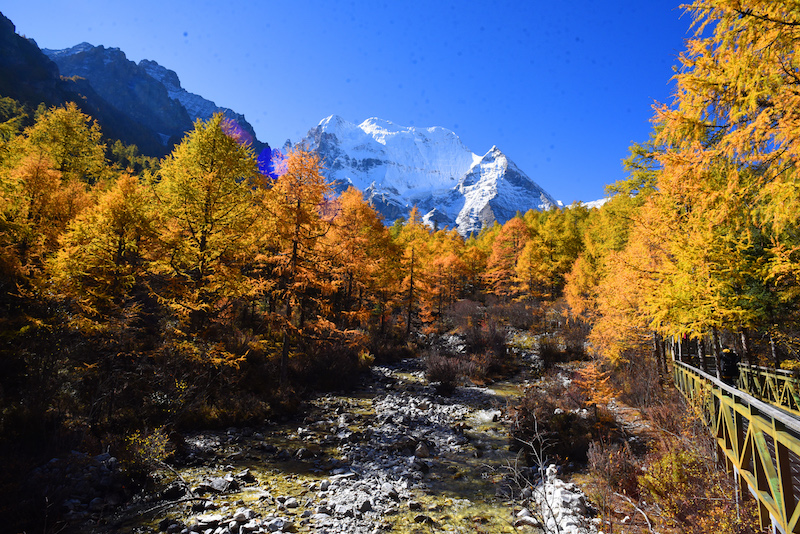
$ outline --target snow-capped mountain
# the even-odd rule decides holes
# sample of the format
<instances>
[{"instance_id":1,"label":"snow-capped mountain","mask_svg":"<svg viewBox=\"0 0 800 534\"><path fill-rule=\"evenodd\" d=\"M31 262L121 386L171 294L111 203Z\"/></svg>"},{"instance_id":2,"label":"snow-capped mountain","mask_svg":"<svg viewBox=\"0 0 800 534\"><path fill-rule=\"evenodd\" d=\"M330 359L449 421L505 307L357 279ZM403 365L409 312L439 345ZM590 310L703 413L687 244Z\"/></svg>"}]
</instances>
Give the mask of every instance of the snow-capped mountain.
<instances>
[{"instance_id":1,"label":"snow-capped mountain","mask_svg":"<svg viewBox=\"0 0 800 534\"><path fill-rule=\"evenodd\" d=\"M464 236L496 222L504 223L518 212L548 209L559 204L554 199L524 173L495 146L482 157L469 150L454 132L440 127L423 128L403 127L381 119L371 118L357 125L334 115L322 120L303 141L309 148L317 150L324 165L326 176L333 181L337 190L342 190L351 185L362 191L389 223L408 214L415 205L420 209L426 222L431 225L455 227Z\"/></svg>"}]
</instances>

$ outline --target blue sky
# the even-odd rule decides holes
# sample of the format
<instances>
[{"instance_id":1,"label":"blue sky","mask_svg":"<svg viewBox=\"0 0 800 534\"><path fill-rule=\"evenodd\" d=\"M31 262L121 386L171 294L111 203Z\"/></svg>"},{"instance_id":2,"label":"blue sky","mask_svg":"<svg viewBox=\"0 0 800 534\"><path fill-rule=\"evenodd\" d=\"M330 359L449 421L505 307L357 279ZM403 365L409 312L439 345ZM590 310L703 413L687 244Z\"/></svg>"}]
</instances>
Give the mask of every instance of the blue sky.
<instances>
[{"instance_id":1,"label":"blue sky","mask_svg":"<svg viewBox=\"0 0 800 534\"><path fill-rule=\"evenodd\" d=\"M670 102L672 70L688 36L691 18L678 7L680 2L659 0L543 2L539 1L317 1L151 1L82 0L56 1L4 0L0 11L16 25L17 33L33 38L43 48L66 48L82 42L120 48L130 60L152 59L177 73L184 88L245 115L261 140L279 148L287 138L296 142L323 118L335 113L357 124L373 115L405 126L440 126L454 130L472 151L482 155L495 145L554 197L568 203L604 197L604 186L625 177L621 162L632 142L648 140L653 102Z\"/></svg>"}]
</instances>

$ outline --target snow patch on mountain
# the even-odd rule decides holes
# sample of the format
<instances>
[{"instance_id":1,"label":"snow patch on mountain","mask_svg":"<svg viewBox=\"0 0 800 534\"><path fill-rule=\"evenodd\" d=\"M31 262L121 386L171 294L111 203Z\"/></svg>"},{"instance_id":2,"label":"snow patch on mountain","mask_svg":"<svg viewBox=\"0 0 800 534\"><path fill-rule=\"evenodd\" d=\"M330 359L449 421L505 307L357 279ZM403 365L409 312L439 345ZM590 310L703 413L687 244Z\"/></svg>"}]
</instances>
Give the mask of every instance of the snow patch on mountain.
<instances>
[{"instance_id":1,"label":"snow patch on mountain","mask_svg":"<svg viewBox=\"0 0 800 534\"><path fill-rule=\"evenodd\" d=\"M587 208L590 209L596 208L600 208L609 201L611 200L611 197L607 197L598 200L586 202L581 203Z\"/></svg>"},{"instance_id":2,"label":"snow patch on mountain","mask_svg":"<svg viewBox=\"0 0 800 534\"><path fill-rule=\"evenodd\" d=\"M370 118L357 125L333 114L322 120L317 127L310 130L303 142L308 148L318 151L328 177L340 191L351 185L359 189L389 223L407 215L415 205L420 209L427 225L456 227L462 235L480 231L482 227L498 222L503 223L519 212L548 209L559 204L553 198L527 176L495 146L482 157L469 150L454 132L440 127L422 128L404 127L379 118Z\"/></svg>"}]
</instances>

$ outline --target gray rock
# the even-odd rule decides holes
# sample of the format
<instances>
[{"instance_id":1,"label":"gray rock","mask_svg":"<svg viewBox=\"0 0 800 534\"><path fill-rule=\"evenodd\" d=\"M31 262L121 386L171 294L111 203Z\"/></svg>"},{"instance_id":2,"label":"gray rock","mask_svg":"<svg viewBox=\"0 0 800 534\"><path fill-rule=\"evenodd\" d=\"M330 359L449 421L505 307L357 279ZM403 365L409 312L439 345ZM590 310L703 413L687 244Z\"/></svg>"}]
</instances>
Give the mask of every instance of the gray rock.
<instances>
[{"instance_id":1,"label":"gray rock","mask_svg":"<svg viewBox=\"0 0 800 534\"><path fill-rule=\"evenodd\" d=\"M370 511L373 509L372 504L372 502L368 499L361 502L358 506L358 511L362 513L365 513Z\"/></svg>"},{"instance_id":2,"label":"gray rock","mask_svg":"<svg viewBox=\"0 0 800 534\"><path fill-rule=\"evenodd\" d=\"M264 525L270 532L274 532L290 530L293 526L292 522L285 518L278 517L270 519L264 521Z\"/></svg>"},{"instance_id":3,"label":"gray rock","mask_svg":"<svg viewBox=\"0 0 800 534\"><path fill-rule=\"evenodd\" d=\"M539 527L541 526L539 522L534 518L528 515L529 516L525 516L519 517L514 521L514 528L520 528L524 526Z\"/></svg>"},{"instance_id":4,"label":"gray rock","mask_svg":"<svg viewBox=\"0 0 800 534\"><path fill-rule=\"evenodd\" d=\"M101 512L105 506L105 501L101 498L98 497L91 500L89 504L89 510L92 512Z\"/></svg>"},{"instance_id":5,"label":"gray rock","mask_svg":"<svg viewBox=\"0 0 800 534\"><path fill-rule=\"evenodd\" d=\"M381 487L381 493L385 496L394 500L399 500L399 495L394 485L388 482L384 482Z\"/></svg>"},{"instance_id":6,"label":"gray rock","mask_svg":"<svg viewBox=\"0 0 800 534\"><path fill-rule=\"evenodd\" d=\"M215 528L222 522L223 516L219 514L203 514L205 515L200 515L195 518L197 522L198 527L202 529Z\"/></svg>"},{"instance_id":7,"label":"gray rock","mask_svg":"<svg viewBox=\"0 0 800 534\"><path fill-rule=\"evenodd\" d=\"M235 475L237 479L239 479L245 482L253 482L256 480L254 474L253 476L249 469L246 469Z\"/></svg>"},{"instance_id":8,"label":"gray rock","mask_svg":"<svg viewBox=\"0 0 800 534\"><path fill-rule=\"evenodd\" d=\"M182 497L186 494L186 487L182 484L178 482L173 482L164 489L161 493L161 498L167 500L176 500Z\"/></svg>"},{"instance_id":9,"label":"gray rock","mask_svg":"<svg viewBox=\"0 0 800 534\"><path fill-rule=\"evenodd\" d=\"M240 533L244 534L252 532L257 532L261 530L261 526L257 520L251 520L246 523L240 526Z\"/></svg>"},{"instance_id":10,"label":"gray rock","mask_svg":"<svg viewBox=\"0 0 800 534\"><path fill-rule=\"evenodd\" d=\"M414 521L417 523L422 523L430 525L435 525L436 523L431 517L425 514L418 514L414 517Z\"/></svg>"},{"instance_id":11,"label":"gray rock","mask_svg":"<svg viewBox=\"0 0 800 534\"><path fill-rule=\"evenodd\" d=\"M423 442L419 442L414 452L415 456L419 458L426 458L430 457L430 452L428 446Z\"/></svg>"},{"instance_id":12,"label":"gray rock","mask_svg":"<svg viewBox=\"0 0 800 534\"><path fill-rule=\"evenodd\" d=\"M322 505L322 504L316 507L316 514L320 514L329 516L332 515L333 511L326 505Z\"/></svg>"},{"instance_id":13,"label":"gray rock","mask_svg":"<svg viewBox=\"0 0 800 534\"><path fill-rule=\"evenodd\" d=\"M347 470L342 469L343 472L337 473L330 477L330 481L337 481L357 478L357 473ZM338 469L334 471L340 471Z\"/></svg>"},{"instance_id":14,"label":"gray rock","mask_svg":"<svg viewBox=\"0 0 800 534\"><path fill-rule=\"evenodd\" d=\"M337 504L334 509L334 514L339 517L354 517L355 515L353 508L342 504Z\"/></svg>"},{"instance_id":15,"label":"gray rock","mask_svg":"<svg viewBox=\"0 0 800 534\"><path fill-rule=\"evenodd\" d=\"M247 508L238 508L233 516L233 520L239 523L245 523L254 518L256 513L251 509Z\"/></svg>"},{"instance_id":16,"label":"gray rock","mask_svg":"<svg viewBox=\"0 0 800 534\"><path fill-rule=\"evenodd\" d=\"M226 492L231 488L231 481L226 478L220 477L213 477L200 484L198 491L202 493L205 493L209 492L218 494Z\"/></svg>"}]
</instances>

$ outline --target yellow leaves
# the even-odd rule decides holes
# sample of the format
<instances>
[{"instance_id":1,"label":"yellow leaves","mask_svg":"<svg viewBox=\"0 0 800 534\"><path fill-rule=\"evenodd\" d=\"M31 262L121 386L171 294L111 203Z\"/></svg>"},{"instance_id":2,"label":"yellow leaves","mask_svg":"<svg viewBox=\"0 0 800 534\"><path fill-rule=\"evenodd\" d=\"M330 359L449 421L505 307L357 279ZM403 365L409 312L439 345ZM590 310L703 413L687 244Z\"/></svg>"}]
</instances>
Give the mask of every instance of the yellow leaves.
<instances>
[{"instance_id":1,"label":"yellow leaves","mask_svg":"<svg viewBox=\"0 0 800 534\"><path fill-rule=\"evenodd\" d=\"M102 316L102 311L120 303L133 285L137 275L143 271L145 251L153 245L155 238L151 209L152 197L148 189L141 185L135 177L123 175L112 188L99 196L96 204L85 210L71 222L67 231L60 238L60 251L49 260L49 269L54 280L68 295L79 300L85 310Z\"/></svg>"},{"instance_id":2,"label":"yellow leaves","mask_svg":"<svg viewBox=\"0 0 800 534\"><path fill-rule=\"evenodd\" d=\"M86 183L94 183L102 179L107 170L105 155L105 145L101 144L102 135L96 122L79 110L75 103L69 103L64 107L53 107L37 117L35 125L24 131L24 145L27 152L43 152L53 163L54 168L60 172L66 181L76 180Z\"/></svg>"},{"instance_id":3,"label":"yellow leaves","mask_svg":"<svg viewBox=\"0 0 800 534\"><path fill-rule=\"evenodd\" d=\"M201 303L210 298L216 299L248 292L240 277L242 267L252 253L256 237L252 230L260 215L258 202L260 191L257 187L259 176L255 159L249 147L241 145L222 130L222 115L218 114L206 123L197 121L194 129L165 161L160 170L160 180L155 189L165 223L161 228L161 240L165 248L165 253L158 266L167 273L177 275L205 290L198 298Z\"/></svg>"},{"instance_id":4,"label":"yellow leaves","mask_svg":"<svg viewBox=\"0 0 800 534\"><path fill-rule=\"evenodd\" d=\"M600 370L600 364L596 361L592 361L578 370L577 375L574 381L578 387L586 393L589 404L598 404L605 405L614 397L616 393L613 387L610 383L610 372Z\"/></svg>"}]
</instances>

